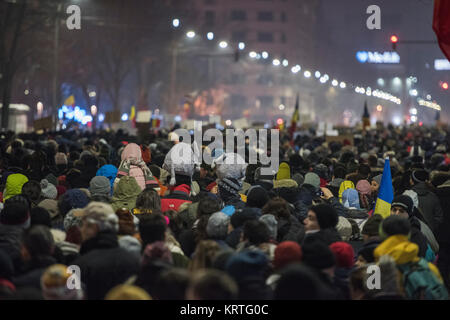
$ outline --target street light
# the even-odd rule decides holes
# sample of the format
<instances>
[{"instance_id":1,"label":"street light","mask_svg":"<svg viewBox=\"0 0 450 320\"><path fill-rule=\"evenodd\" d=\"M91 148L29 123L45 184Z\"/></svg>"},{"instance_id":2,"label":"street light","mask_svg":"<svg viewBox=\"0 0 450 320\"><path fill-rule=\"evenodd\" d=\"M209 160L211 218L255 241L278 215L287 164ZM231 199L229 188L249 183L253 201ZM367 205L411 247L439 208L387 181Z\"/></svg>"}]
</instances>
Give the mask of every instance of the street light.
<instances>
[{"instance_id":1,"label":"street light","mask_svg":"<svg viewBox=\"0 0 450 320\"><path fill-rule=\"evenodd\" d=\"M97 110L98 110L96 106L94 105L92 105L90 109L91 111L91 115L95 117L96 113L97 115Z\"/></svg>"},{"instance_id":2,"label":"street light","mask_svg":"<svg viewBox=\"0 0 450 320\"><path fill-rule=\"evenodd\" d=\"M304 72L304 77L306 78L310 78L311 76L311 72L307 70L307 71Z\"/></svg>"},{"instance_id":3,"label":"street light","mask_svg":"<svg viewBox=\"0 0 450 320\"><path fill-rule=\"evenodd\" d=\"M316 71L315 73L315 77L318 78L320 78L321 74L319 71Z\"/></svg>"},{"instance_id":4,"label":"street light","mask_svg":"<svg viewBox=\"0 0 450 320\"><path fill-rule=\"evenodd\" d=\"M178 28L180 25L180 20L178 19L173 19L172 22L173 27Z\"/></svg>"},{"instance_id":5,"label":"street light","mask_svg":"<svg viewBox=\"0 0 450 320\"><path fill-rule=\"evenodd\" d=\"M214 33L212 32L208 32L207 35L207 39L209 40L213 40L214 38Z\"/></svg>"},{"instance_id":6,"label":"street light","mask_svg":"<svg viewBox=\"0 0 450 320\"><path fill-rule=\"evenodd\" d=\"M37 104L37 110L38 116L39 118L42 114L43 110L43 103L39 101Z\"/></svg>"},{"instance_id":7,"label":"street light","mask_svg":"<svg viewBox=\"0 0 450 320\"><path fill-rule=\"evenodd\" d=\"M228 44L226 41L221 41L219 44L219 46L223 49L227 48Z\"/></svg>"},{"instance_id":8,"label":"street light","mask_svg":"<svg viewBox=\"0 0 450 320\"><path fill-rule=\"evenodd\" d=\"M280 60L276 59L274 59L272 63L273 63L274 66L279 66L280 64Z\"/></svg>"},{"instance_id":9,"label":"street light","mask_svg":"<svg viewBox=\"0 0 450 320\"><path fill-rule=\"evenodd\" d=\"M284 59L282 62L283 66L286 67L287 67L289 63L287 59Z\"/></svg>"},{"instance_id":10,"label":"street light","mask_svg":"<svg viewBox=\"0 0 450 320\"><path fill-rule=\"evenodd\" d=\"M240 50L244 50L245 48L245 43L244 42L240 42L238 45L238 47Z\"/></svg>"},{"instance_id":11,"label":"street light","mask_svg":"<svg viewBox=\"0 0 450 320\"><path fill-rule=\"evenodd\" d=\"M265 52L261 52L263 53L261 54L263 59L267 59L269 55L268 52L264 51Z\"/></svg>"},{"instance_id":12,"label":"street light","mask_svg":"<svg viewBox=\"0 0 450 320\"><path fill-rule=\"evenodd\" d=\"M186 34L187 37L190 38L194 38L196 34L195 33L194 31L188 31Z\"/></svg>"}]
</instances>

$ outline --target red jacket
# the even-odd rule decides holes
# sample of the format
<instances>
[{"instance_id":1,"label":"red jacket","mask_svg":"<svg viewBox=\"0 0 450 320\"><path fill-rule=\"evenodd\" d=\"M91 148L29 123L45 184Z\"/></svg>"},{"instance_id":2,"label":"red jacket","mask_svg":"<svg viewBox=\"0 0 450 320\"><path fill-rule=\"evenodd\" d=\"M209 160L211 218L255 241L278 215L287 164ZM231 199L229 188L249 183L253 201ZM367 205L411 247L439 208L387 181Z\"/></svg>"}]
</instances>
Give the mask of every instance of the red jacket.
<instances>
[{"instance_id":1,"label":"red jacket","mask_svg":"<svg viewBox=\"0 0 450 320\"><path fill-rule=\"evenodd\" d=\"M161 199L161 208L162 212L165 212L169 210L173 210L178 211L179 207L184 203L189 202L187 203L192 203L189 198L190 192L190 186L189 186L185 184L181 184L183 185L176 186L170 194L166 196Z\"/></svg>"}]
</instances>

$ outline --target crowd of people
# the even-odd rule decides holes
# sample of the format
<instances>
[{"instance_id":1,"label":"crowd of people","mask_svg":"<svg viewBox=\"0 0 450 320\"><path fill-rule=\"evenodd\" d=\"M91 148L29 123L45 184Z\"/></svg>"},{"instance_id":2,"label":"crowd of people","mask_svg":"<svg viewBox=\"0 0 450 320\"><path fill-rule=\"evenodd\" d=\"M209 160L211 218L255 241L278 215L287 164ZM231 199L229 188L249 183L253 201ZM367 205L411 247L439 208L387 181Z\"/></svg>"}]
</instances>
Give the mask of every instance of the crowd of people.
<instances>
[{"instance_id":1,"label":"crowd of people","mask_svg":"<svg viewBox=\"0 0 450 320\"><path fill-rule=\"evenodd\" d=\"M329 141L316 135L314 129L305 130L293 140L288 132L281 131L279 149L280 164L277 172L267 175L260 164L247 164L236 151L201 148L215 159L213 164L171 161L171 153L182 151L187 160L194 151L192 146L164 129L141 138L122 131L83 132L77 130L28 134L2 133L0 139L0 299L93 300L214 300L245 300L302 299L315 300L447 299L450 283L450 132L446 128L402 127L388 126L370 130L352 129L353 141ZM385 159L389 159L394 195L389 216L382 216L375 208L382 179ZM373 278L373 270L379 270L379 279Z\"/></svg>"}]
</instances>

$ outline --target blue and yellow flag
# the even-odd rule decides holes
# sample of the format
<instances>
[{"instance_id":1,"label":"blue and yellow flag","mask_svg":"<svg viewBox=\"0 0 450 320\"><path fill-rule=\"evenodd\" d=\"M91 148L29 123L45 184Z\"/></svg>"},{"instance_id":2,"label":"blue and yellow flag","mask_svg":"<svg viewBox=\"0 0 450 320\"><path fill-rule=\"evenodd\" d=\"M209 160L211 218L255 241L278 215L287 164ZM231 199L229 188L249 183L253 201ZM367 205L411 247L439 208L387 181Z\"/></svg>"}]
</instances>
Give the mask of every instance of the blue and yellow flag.
<instances>
[{"instance_id":1,"label":"blue and yellow flag","mask_svg":"<svg viewBox=\"0 0 450 320\"><path fill-rule=\"evenodd\" d=\"M390 215L391 204L393 200L394 196L391 173L389 158L386 158L382 177L381 182L379 189L378 196L375 207L374 214L380 214L384 219Z\"/></svg>"}]
</instances>

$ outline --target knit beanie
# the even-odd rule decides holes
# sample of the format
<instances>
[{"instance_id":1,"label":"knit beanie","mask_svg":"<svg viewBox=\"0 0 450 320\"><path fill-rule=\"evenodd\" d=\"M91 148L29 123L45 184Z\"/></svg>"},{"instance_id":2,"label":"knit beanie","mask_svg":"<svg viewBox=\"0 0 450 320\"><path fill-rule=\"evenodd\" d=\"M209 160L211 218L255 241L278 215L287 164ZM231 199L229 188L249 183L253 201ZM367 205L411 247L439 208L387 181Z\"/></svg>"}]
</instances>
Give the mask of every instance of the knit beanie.
<instances>
[{"instance_id":1,"label":"knit beanie","mask_svg":"<svg viewBox=\"0 0 450 320\"><path fill-rule=\"evenodd\" d=\"M89 201L88 197L86 195L82 190L78 189L70 189L63 195L59 202L59 203L58 207L60 212L64 217L71 209L78 208L83 208L88 205Z\"/></svg>"},{"instance_id":2,"label":"knit beanie","mask_svg":"<svg viewBox=\"0 0 450 320\"><path fill-rule=\"evenodd\" d=\"M357 182L356 189L360 194L365 195L369 195L371 192L371 187L370 183L366 180L361 180Z\"/></svg>"},{"instance_id":3,"label":"knit beanie","mask_svg":"<svg viewBox=\"0 0 450 320\"><path fill-rule=\"evenodd\" d=\"M338 223L338 216L334 208L327 204L319 204L310 208L310 210L314 212L316 215L318 223L321 229L332 228L334 228Z\"/></svg>"},{"instance_id":4,"label":"knit beanie","mask_svg":"<svg viewBox=\"0 0 450 320\"><path fill-rule=\"evenodd\" d=\"M48 199L52 199L54 200L56 199L58 194L57 191L56 187L53 184L49 183L47 179L43 179L40 183L41 189L41 194L44 198Z\"/></svg>"},{"instance_id":5,"label":"knit beanie","mask_svg":"<svg viewBox=\"0 0 450 320\"><path fill-rule=\"evenodd\" d=\"M422 169L417 169L412 172L412 176L411 176L414 182L418 183L427 181L429 177L429 176L428 172Z\"/></svg>"},{"instance_id":6,"label":"knit beanie","mask_svg":"<svg viewBox=\"0 0 450 320\"><path fill-rule=\"evenodd\" d=\"M331 250L335 256L336 260L336 267L341 268L347 268L349 269L353 267L354 263L354 252L353 247L349 244L345 242L337 242L333 243L329 246Z\"/></svg>"},{"instance_id":7,"label":"knit beanie","mask_svg":"<svg viewBox=\"0 0 450 320\"><path fill-rule=\"evenodd\" d=\"M274 215L270 214L265 214L260 217L259 220L265 223L267 226L270 232L271 239L275 240L276 238L277 240L277 227L278 223Z\"/></svg>"},{"instance_id":8,"label":"knit beanie","mask_svg":"<svg viewBox=\"0 0 450 320\"><path fill-rule=\"evenodd\" d=\"M222 212L219 211L211 215L208 221L206 229L207 234L210 238L215 239L221 240L225 239L228 233L228 228L230 221L230 217L226 214Z\"/></svg>"},{"instance_id":9,"label":"knit beanie","mask_svg":"<svg viewBox=\"0 0 450 320\"><path fill-rule=\"evenodd\" d=\"M244 280L249 277L263 277L269 262L268 258L262 251L256 250L244 250L230 257L226 265L226 272L235 279L238 283Z\"/></svg>"},{"instance_id":10,"label":"knit beanie","mask_svg":"<svg viewBox=\"0 0 450 320\"><path fill-rule=\"evenodd\" d=\"M58 203L56 200L50 199L43 199L38 205L38 207L41 207L45 209L49 212L51 219L55 218L59 214Z\"/></svg>"},{"instance_id":11,"label":"knit beanie","mask_svg":"<svg viewBox=\"0 0 450 320\"><path fill-rule=\"evenodd\" d=\"M379 185L381 184L382 174L380 174L376 176L371 179L373 180Z\"/></svg>"},{"instance_id":12,"label":"knit beanie","mask_svg":"<svg viewBox=\"0 0 450 320\"><path fill-rule=\"evenodd\" d=\"M54 186L56 187L58 185L58 181L56 176L54 174L50 173L45 177L46 180Z\"/></svg>"},{"instance_id":13,"label":"knit beanie","mask_svg":"<svg viewBox=\"0 0 450 320\"><path fill-rule=\"evenodd\" d=\"M263 187L256 185L257 186L252 186L247 192L247 197L246 206L251 207L262 208L269 200L268 192Z\"/></svg>"},{"instance_id":14,"label":"knit beanie","mask_svg":"<svg viewBox=\"0 0 450 320\"><path fill-rule=\"evenodd\" d=\"M404 195L408 196L412 199L414 207L417 208L419 207L419 203L418 194L413 190L405 190L403 194Z\"/></svg>"},{"instance_id":15,"label":"knit beanie","mask_svg":"<svg viewBox=\"0 0 450 320\"><path fill-rule=\"evenodd\" d=\"M353 228L351 223L345 218L341 216L339 216L338 219L338 223L335 228L341 237L343 241L349 241L353 233Z\"/></svg>"},{"instance_id":16,"label":"knit beanie","mask_svg":"<svg viewBox=\"0 0 450 320\"><path fill-rule=\"evenodd\" d=\"M280 164L278 172L276 178L276 180L290 179L291 178L291 174L289 164L285 162L284 162Z\"/></svg>"},{"instance_id":17,"label":"knit beanie","mask_svg":"<svg viewBox=\"0 0 450 320\"><path fill-rule=\"evenodd\" d=\"M0 224L5 225L12 225L21 227L25 229L30 226L30 209L28 201L24 196L19 195L12 197L5 201L3 210L0 213Z\"/></svg>"},{"instance_id":18,"label":"knit beanie","mask_svg":"<svg viewBox=\"0 0 450 320\"><path fill-rule=\"evenodd\" d=\"M304 176L299 173L295 173L292 178L293 180L297 182L298 186L302 186L304 184L304 180L305 180Z\"/></svg>"},{"instance_id":19,"label":"knit beanie","mask_svg":"<svg viewBox=\"0 0 450 320\"><path fill-rule=\"evenodd\" d=\"M119 247L120 247L133 254L139 258L141 257L141 252L142 246L140 241L136 238L130 235L126 235L119 237Z\"/></svg>"},{"instance_id":20,"label":"knit beanie","mask_svg":"<svg viewBox=\"0 0 450 320\"><path fill-rule=\"evenodd\" d=\"M320 270L329 268L335 266L335 257L333 253L327 245L316 237L306 237L302 246L303 256L303 262L311 267L315 268Z\"/></svg>"},{"instance_id":21,"label":"knit beanie","mask_svg":"<svg viewBox=\"0 0 450 320\"><path fill-rule=\"evenodd\" d=\"M255 171L254 176L254 180L257 181L264 180L271 181L272 183L273 177L274 179L273 175L264 175L261 173L262 169L262 167L258 167Z\"/></svg>"},{"instance_id":22,"label":"knit beanie","mask_svg":"<svg viewBox=\"0 0 450 320\"><path fill-rule=\"evenodd\" d=\"M397 195L393 200L391 204L391 208L395 206L398 206L403 208L404 209L405 209L409 216L412 215L414 207L413 201L410 196L404 195Z\"/></svg>"},{"instance_id":23,"label":"knit beanie","mask_svg":"<svg viewBox=\"0 0 450 320\"><path fill-rule=\"evenodd\" d=\"M16 195L17 195L21 194L23 185L27 182L28 182L28 178L25 175L16 173L18 174L10 174L7 179L5 189L3 193L3 201L4 201Z\"/></svg>"},{"instance_id":24,"label":"knit beanie","mask_svg":"<svg viewBox=\"0 0 450 320\"><path fill-rule=\"evenodd\" d=\"M191 147L191 145L184 142L182 142L175 145L171 148L169 152L166 156L162 168L168 171L171 175L170 184L172 186L176 184L176 175L180 175L192 177L197 166L201 165L198 159L199 149L197 155L194 152Z\"/></svg>"},{"instance_id":25,"label":"knit beanie","mask_svg":"<svg viewBox=\"0 0 450 320\"><path fill-rule=\"evenodd\" d=\"M234 229L235 229L242 226L248 221L252 220L256 220L258 216L254 209L250 208L244 208L239 210L238 210L232 215L230 221Z\"/></svg>"},{"instance_id":26,"label":"knit beanie","mask_svg":"<svg viewBox=\"0 0 450 320\"><path fill-rule=\"evenodd\" d=\"M84 210L80 208L74 208L76 209L72 209L65 215L63 223L65 231L67 231L74 226L81 227L82 223L82 218L80 218L78 214L76 216L75 214L82 210Z\"/></svg>"},{"instance_id":27,"label":"knit beanie","mask_svg":"<svg viewBox=\"0 0 450 320\"><path fill-rule=\"evenodd\" d=\"M58 152L55 156L55 164L58 165L67 165L68 163L67 157L64 153Z\"/></svg>"},{"instance_id":28,"label":"knit beanie","mask_svg":"<svg viewBox=\"0 0 450 320\"><path fill-rule=\"evenodd\" d=\"M383 217L379 214L375 214L367 220L364 225L362 229L361 234L366 235L370 237L379 235L379 227L382 221L383 221Z\"/></svg>"},{"instance_id":29,"label":"knit beanie","mask_svg":"<svg viewBox=\"0 0 450 320\"><path fill-rule=\"evenodd\" d=\"M110 196L111 190L110 180L107 177L103 176L96 176L92 178L90 182L89 189L91 196L98 195Z\"/></svg>"},{"instance_id":30,"label":"knit beanie","mask_svg":"<svg viewBox=\"0 0 450 320\"><path fill-rule=\"evenodd\" d=\"M301 262L302 258L302 251L300 246L298 243L291 241L285 241L278 244L274 252L274 256L273 265L275 269L280 269L292 263Z\"/></svg>"},{"instance_id":31,"label":"knit beanie","mask_svg":"<svg viewBox=\"0 0 450 320\"><path fill-rule=\"evenodd\" d=\"M96 176L103 176L107 178L110 182L110 189L111 195L114 188L114 181L117 175L117 173L118 169L114 166L110 164L108 164L99 168L96 174Z\"/></svg>"},{"instance_id":32,"label":"knit beanie","mask_svg":"<svg viewBox=\"0 0 450 320\"><path fill-rule=\"evenodd\" d=\"M239 192L242 186L242 182L238 180L233 178L224 178L220 180L219 179L218 185L219 189L219 193L222 197L223 198L227 198L229 195L234 196L239 196Z\"/></svg>"},{"instance_id":33,"label":"knit beanie","mask_svg":"<svg viewBox=\"0 0 450 320\"><path fill-rule=\"evenodd\" d=\"M310 172L305 175L305 179L303 184L306 185L304 184L312 185L315 189L319 189L320 187L320 180L319 176L315 173Z\"/></svg>"}]
</instances>

